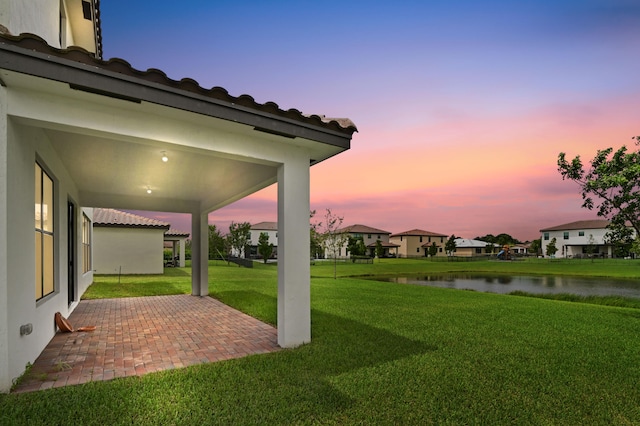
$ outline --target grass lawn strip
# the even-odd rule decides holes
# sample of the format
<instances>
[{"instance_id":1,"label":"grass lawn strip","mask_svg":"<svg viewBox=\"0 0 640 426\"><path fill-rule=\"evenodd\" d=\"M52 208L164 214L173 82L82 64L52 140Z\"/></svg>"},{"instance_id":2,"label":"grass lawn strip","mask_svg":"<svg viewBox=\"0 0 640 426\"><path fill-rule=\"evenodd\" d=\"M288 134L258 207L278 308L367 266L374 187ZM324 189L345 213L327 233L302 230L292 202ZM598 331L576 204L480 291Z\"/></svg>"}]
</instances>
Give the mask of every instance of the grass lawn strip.
<instances>
[{"instance_id":1,"label":"grass lawn strip","mask_svg":"<svg viewBox=\"0 0 640 426\"><path fill-rule=\"evenodd\" d=\"M332 266L312 265L312 343L296 349L136 377L67 387L28 394L0 395L0 424L419 424L640 424L640 344L640 310L634 309L426 287L373 282L345 275L364 275L365 268L377 265L338 265L339 280L332 279ZM277 269L270 265L247 269L217 264L209 269L211 295L272 325L276 320ZM636 262L614 267L617 273L630 277ZM177 288L190 281L189 275L170 278ZM389 262L389 273L403 265L383 259L378 270ZM461 263L466 267L487 268L478 262ZM423 273L430 264L441 266L439 262L422 262ZM149 291L151 278L145 278L144 291Z\"/></svg>"}]
</instances>

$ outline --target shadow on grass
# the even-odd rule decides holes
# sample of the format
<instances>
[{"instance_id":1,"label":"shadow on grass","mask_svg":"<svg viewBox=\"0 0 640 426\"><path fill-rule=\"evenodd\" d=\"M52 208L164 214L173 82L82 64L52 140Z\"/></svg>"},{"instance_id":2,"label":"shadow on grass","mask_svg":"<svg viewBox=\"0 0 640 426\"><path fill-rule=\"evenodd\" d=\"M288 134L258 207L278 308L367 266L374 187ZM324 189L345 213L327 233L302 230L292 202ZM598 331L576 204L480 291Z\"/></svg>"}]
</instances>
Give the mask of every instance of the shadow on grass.
<instances>
[{"instance_id":1,"label":"shadow on grass","mask_svg":"<svg viewBox=\"0 0 640 426\"><path fill-rule=\"evenodd\" d=\"M387 330L374 327L353 319L340 317L317 309L312 309L312 342L295 349L285 349L278 352L166 371L148 375L16 395L0 395L0 423L5 424L211 424L288 424L341 422L347 411L358 404L357 397L344 388L345 381L352 386L369 387L372 382L365 380L358 384L359 370L366 376L381 374L385 364L391 364L400 359L436 350L435 346L401 336ZM277 303L274 297L253 291L225 291L212 295L248 313L260 305L267 307L261 315L275 317ZM74 401L61 405L60 401Z\"/></svg>"}]
</instances>

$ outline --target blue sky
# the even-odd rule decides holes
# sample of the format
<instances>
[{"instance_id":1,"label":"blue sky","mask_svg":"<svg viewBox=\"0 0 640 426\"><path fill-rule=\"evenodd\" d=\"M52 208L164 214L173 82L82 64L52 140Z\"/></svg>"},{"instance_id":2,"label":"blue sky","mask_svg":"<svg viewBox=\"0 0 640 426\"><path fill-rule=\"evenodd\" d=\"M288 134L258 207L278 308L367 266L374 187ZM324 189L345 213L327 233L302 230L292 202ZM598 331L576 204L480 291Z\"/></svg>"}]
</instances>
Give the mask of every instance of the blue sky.
<instances>
[{"instance_id":1,"label":"blue sky","mask_svg":"<svg viewBox=\"0 0 640 426\"><path fill-rule=\"evenodd\" d=\"M359 126L351 150L312 168L311 205L319 211L329 208L343 216L345 225L360 223L397 233L415 228L466 237L507 232L521 239L535 238L540 228L595 216L582 209L577 186L562 181L554 166L559 151L591 158L599 148L632 144L631 137L640 133L640 2L632 0L536 1L381 1L377 2L209 1L174 2L169 1L101 1L101 11L105 59L119 56L138 69L159 68L172 79L193 78L204 87L223 86L233 97L248 93L258 102L274 101L283 109L295 108L303 112L350 118ZM269 188L211 215L211 222L226 230L230 221L275 220L275 188Z\"/></svg>"}]
</instances>

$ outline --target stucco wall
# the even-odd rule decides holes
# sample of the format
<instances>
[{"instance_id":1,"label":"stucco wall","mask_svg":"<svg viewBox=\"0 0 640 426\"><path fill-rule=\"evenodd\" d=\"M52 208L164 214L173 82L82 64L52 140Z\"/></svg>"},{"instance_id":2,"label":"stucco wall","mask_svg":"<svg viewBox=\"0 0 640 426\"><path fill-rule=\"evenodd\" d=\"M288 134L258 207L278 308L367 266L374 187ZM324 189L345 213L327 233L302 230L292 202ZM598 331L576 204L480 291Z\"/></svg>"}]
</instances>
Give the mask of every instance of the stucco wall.
<instances>
[{"instance_id":1,"label":"stucco wall","mask_svg":"<svg viewBox=\"0 0 640 426\"><path fill-rule=\"evenodd\" d=\"M163 274L163 255L164 229L142 228L94 227L94 272L98 274Z\"/></svg>"},{"instance_id":2,"label":"stucco wall","mask_svg":"<svg viewBox=\"0 0 640 426\"><path fill-rule=\"evenodd\" d=\"M54 47L60 47L59 38L59 0L2 0L0 3L0 23L9 29L13 35L18 35L22 33L30 33L35 34L43 38L50 45Z\"/></svg>"},{"instance_id":3,"label":"stucco wall","mask_svg":"<svg viewBox=\"0 0 640 426\"><path fill-rule=\"evenodd\" d=\"M9 119L7 129L7 205L6 216L7 224L7 270L6 283L0 284L0 290L6 284L7 310L7 344L10 349L8 358L6 375L0 377L0 390L6 390L12 380L22 374L27 362L33 362L55 334L54 315L57 310L67 317L78 303L68 304L67 295L68 280L67 231L67 204L70 199L79 202L77 190L55 152L52 148L46 135L42 130L17 123ZM54 179L54 203L55 265L54 269L55 292L36 302L34 289L35 275L34 261L35 255L33 203L34 179L34 169L36 158ZM80 262L76 261L77 301L92 279L92 274L81 274ZM33 333L21 337L19 330L22 324L33 324ZM81 233L75 232L79 239Z\"/></svg>"}]
</instances>

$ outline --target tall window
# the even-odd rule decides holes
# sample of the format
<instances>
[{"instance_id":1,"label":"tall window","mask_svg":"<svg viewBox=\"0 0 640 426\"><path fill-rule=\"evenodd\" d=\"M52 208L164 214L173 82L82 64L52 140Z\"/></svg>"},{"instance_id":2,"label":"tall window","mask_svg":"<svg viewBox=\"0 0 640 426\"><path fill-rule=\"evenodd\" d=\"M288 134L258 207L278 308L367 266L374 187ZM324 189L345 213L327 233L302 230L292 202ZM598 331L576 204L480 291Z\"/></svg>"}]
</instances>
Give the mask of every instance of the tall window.
<instances>
[{"instance_id":1,"label":"tall window","mask_svg":"<svg viewBox=\"0 0 640 426\"><path fill-rule=\"evenodd\" d=\"M563 231L563 239L565 239L565 240L569 239L569 232L565 231L564 233Z\"/></svg>"},{"instance_id":2,"label":"tall window","mask_svg":"<svg viewBox=\"0 0 640 426\"><path fill-rule=\"evenodd\" d=\"M92 268L91 261L91 222L87 216L83 213L82 220L82 263L83 273L89 272Z\"/></svg>"},{"instance_id":3,"label":"tall window","mask_svg":"<svg viewBox=\"0 0 640 426\"><path fill-rule=\"evenodd\" d=\"M36 163L35 168L35 270L36 274L35 279L35 291L36 301L54 292L54 232L53 209L53 181L49 175L44 171L40 165Z\"/></svg>"},{"instance_id":4,"label":"tall window","mask_svg":"<svg viewBox=\"0 0 640 426\"><path fill-rule=\"evenodd\" d=\"M550 233L546 232L543 234L544 240L549 240L549 234Z\"/></svg>"}]
</instances>

